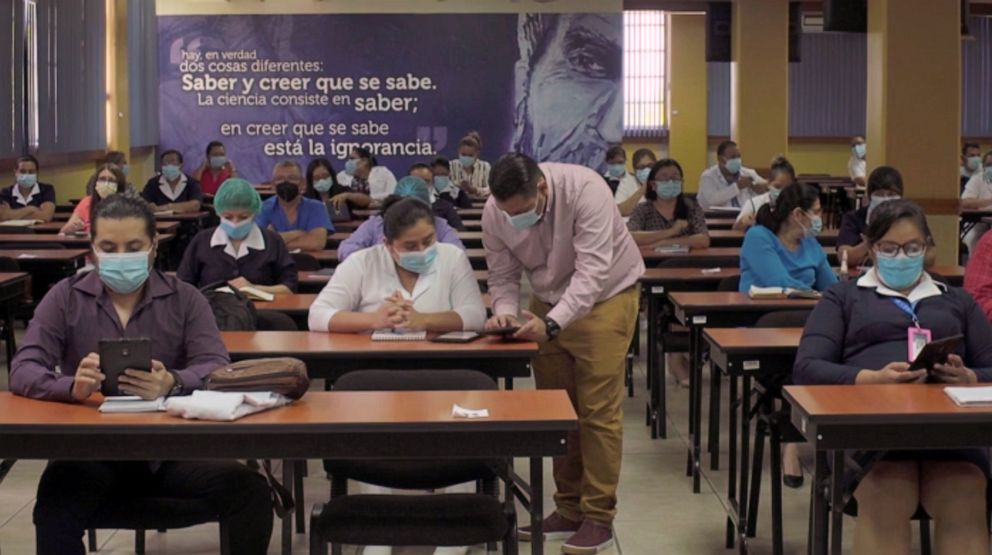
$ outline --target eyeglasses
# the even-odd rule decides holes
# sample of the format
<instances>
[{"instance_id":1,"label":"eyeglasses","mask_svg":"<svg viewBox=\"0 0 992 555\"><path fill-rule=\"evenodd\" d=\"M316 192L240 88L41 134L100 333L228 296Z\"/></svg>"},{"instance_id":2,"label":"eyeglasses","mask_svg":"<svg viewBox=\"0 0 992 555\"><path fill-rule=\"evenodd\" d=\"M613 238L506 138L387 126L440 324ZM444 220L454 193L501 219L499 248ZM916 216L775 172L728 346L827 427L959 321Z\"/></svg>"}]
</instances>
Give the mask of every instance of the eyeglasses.
<instances>
[{"instance_id":1,"label":"eyeglasses","mask_svg":"<svg viewBox=\"0 0 992 555\"><path fill-rule=\"evenodd\" d=\"M900 251L909 257L916 257L922 255L926 249L926 244L922 242L914 240L902 245L893 242L887 241L876 243L873 247L874 252L880 257L891 258L897 257Z\"/></svg>"}]
</instances>

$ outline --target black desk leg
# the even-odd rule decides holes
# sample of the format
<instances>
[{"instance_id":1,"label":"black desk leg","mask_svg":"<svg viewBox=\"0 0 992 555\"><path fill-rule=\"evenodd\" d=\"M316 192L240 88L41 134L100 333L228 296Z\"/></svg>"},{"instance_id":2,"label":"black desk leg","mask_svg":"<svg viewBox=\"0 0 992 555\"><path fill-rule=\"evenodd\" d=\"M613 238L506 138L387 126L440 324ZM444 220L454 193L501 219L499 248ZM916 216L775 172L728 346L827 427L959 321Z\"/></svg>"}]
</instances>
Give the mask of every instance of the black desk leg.
<instances>
[{"instance_id":1,"label":"black desk leg","mask_svg":"<svg viewBox=\"0 0 992 555\"><path fill-rule=\"evenodd\" d=\"M505 388L508 391L513 390L513 377L511 376L507 376L504 380Z\"/></svg>"},{"instance_id":2,"label":"black desk leg","mask_svg":"<svg viewBox=\"0 0 992 555\"><path fill-rule=\"evenodd\" d=\"M747 516L750 512L749 500L750 442L750 421L751 399L752 378L745 374L742 380L740 403L740 449L738 454L740 467L738 497L738 504L740 508L738 515L741 532L740 536L742 539L747 536Z\"/></svg>"},{"instance_id":3,"label":"black desk leg","mask_svg":"<svg viewBox=\"0 0 992 555\"><path fill-rule=\"evenodd\" d=\"M293 523L293 511L288 511L282 519L281 527L282 555L291 555L292 551ZM293 469L294 461L286 459L282 461L283 469L283 473L282 480L285 487L292 487L293 481ZM297 500L297 502L302 502L302 500Z\"/></svg>"},{"instance_id":4,"label":"black desk leg","mask_svg":"<svg viewBox=\"0 0 992 555\"><path fill-rule=\"evenodd\" d=\"M844 464L844 450L834 450L832 453L831 484L831 511L830 534L830 552L834 555L840 555L842 548L843 522L843 511L844 507L843 498L843 487L842 483Z\"/></svg>"},{"instance_id":5,"label":"black desk leg","mask_svg":"<svg viewBox=\"0 0 992 555\"><path fill-rule=\"evenodd\" d=\"M539 457L530 458L530 479L531 493L530 506L531 528L532 532L531 537L531 553L534 555L543 555L544 542L543 527L543 459Z\"/></svg>"},{"instance_id":6,"label":"black desk leg","mask_svg":"<svg viewBox=\"0 0 992 555\"><path fill-rule=\"evenodd\" d=\"M732 512L736 513L738 522L744 522L741 513L741 505L737 500L736 494L737 480L737 428L738 388L739 378L729 373L729 444L728 463L729 467L728 486L728 503L731 508ZM734 548L734 539L738 530L733 519L728 515L726 526L726 549Z\"/></svg>"},{"instance_id":7,"label":"black desk leg","mask_svg":"<svg viewBox=\"0 0 992 555\"><path fill-rule=\"evenodd\" d=\"M721 404L720 405L721 392L722 372L712 364L710 366L711 375L710 396L708 443L711 464L710 466L711 470L719 470L720 430L720 426Z\"/></svg>"},{"instance_id":8,"label":"black desk leg","mask_svg":"<svg viewBox=\"0 0 992 555\"><path fill-rule=\"evenodd\" d=\"M701 346L702 324L694 324L690 327L690 348L692 355L692 369L691 380L695 382L693 393L693 400L691 404L693 413L691 417L693 425L692 446L693 493L700 493L701 453L701 423L702 381Z\"/></svg>"},{"instance_id":9,"label":"black desk leg","mask_svg":"<svg viewBox=\"0 0 992 555\"><path fill-rule=\"evenodd\" d=\"M827 459L827 451L816 450L813 480L811 491L811 513L808 552L811 555L827 555L828 524L827 513L828 507L826 494L829 481Z\"/></svg>"}]
</instances>

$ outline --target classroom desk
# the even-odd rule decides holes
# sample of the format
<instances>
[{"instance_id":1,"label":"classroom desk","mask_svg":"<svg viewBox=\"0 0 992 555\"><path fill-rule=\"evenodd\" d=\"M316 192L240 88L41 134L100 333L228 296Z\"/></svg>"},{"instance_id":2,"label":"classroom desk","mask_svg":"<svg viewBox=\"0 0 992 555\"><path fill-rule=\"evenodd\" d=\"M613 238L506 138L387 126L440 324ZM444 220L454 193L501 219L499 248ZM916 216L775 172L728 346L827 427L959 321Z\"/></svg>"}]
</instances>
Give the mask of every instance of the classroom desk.
<instances>
[{"instance_id":1,"label":"classroom desk","mask_svg":"<svg viewBox=\"0 0 992 555\"><path fill-rule=\"evenodd\" d=\"M55 234L59 233L65 222L49 222L30 226L24 229L41 234ZM156 221L156 231L161 234L175 234L180 226L180 222L170 222Z\"/></svg>"},{"instance_id":2,"label":"classroom desk","mask_svg":"<svg viewBox=\"0 0 992 555\"><path fill-rule=\"evenodd\" d=\"M26 233L24 234L0 234L0 249L6 244L18 243L19 244L50 244L54 243L62 245L68 248L85 248L89 249L91 244L91 239L89 235L35 234L37 233ZM176 237L171 234L159 234L157 238L160 245L166 245Z\"/></svg>"},{"instance_id":3,"label":"classroom desk","mask_svg":"<svg viewBox=\"0 0 992 555\"><path fill-rule=\"evenodd\" d=\"M85 258L90 253L90 249L17 249L13 250L0 248L0 256L15 259L22 270L32 275L32 297L37 300L42 299L50 286L63 278L72 276L85 265Z\"/></svg>"},{"instance_id":4,"label":"classroom desk","mask_svg":"<svg viewBox=\"0 0 992 555\"><path fill-rule=\"evenodd\" d=\"M303 253L314 257L320 263L322 267L334 267L338 264L337 251L332 249L327 249L319 251L304 251ZM474 269L481 270L486 268L485 251L482 249L467 249L466 252Z\"/></svg>"},{"instance_id":5,"label":"classroom desk","mask_svg":"<svg viewBox=\"0 0 992 555\"><path fill-rule=\"evenodd\" d=\"M704 217L708 219L723 220L729 220L732 222L736 219L739 214L740 210L739 208L727 209L712 209L704 210Z\"/></svg>"},{"instance_id":6,"label":"classroom desk","mask_svg":"<svg viewBox=\"0 0 992 555\"><path fill-rule=\"evenodd\" d=\"M960 209L960 237L963 241L964 236L974 228L977 224L982 223L982 220L986 218L992 217L992 210L988 209Z\"/></svg>"},{"instance_id":7,"label":"classroom desk","mask_svg":"<svg viewBox=\"0 0 992 555\"><path fill-rule=\"evenodd\" d=\"M745 232L728 229L714 229L709 231L710 243L710 247L726 247L741 248L743 241ZM836 247L839 229L824 229L817 237L820 244L825 247Z\"/></svg>"},{"instance_id":8,"label":"classroom desk","mask_svg":"<svg viewBox=\"0 0 992 555\"><path fill-rule=\"evenodd\" d=\"M459 238L466 247L475 248L482 248L482 231L459 231L457 234ZM328 235L327 244L328 249L336 248L341 242L347 239L352 235L352 231L336 231L335 233Z\"/></svg>"},{"instance_id":9,"label":"classroom desk","mask_svg":"<svg viewBox=\"0 0 992 555\"><path fill-rule=\"evenodd\" d=\"M13 326L14 322L14 310L17 299L23 298L27 290L29 274L22 272L0 272L0 314L7 337L0 337L5 343L8 371L15 352L15 346Z\"/></svg>"},{"instance_id":10,"label":"classroom desk","mask_svg":"<svg viewBox=\"0 0 992 555\"><path fill-rule=\"evenodd\" d=\"M333 271L327 272L325 271L334 269L325 269L317 272L300 272L298 276L298 289L299 293L319 293L331 278ZM480 287L486 287L488 279L488 271L484 270L476 270L474 273Z\"/></svg>"},{"instance_id":11,"label":"classroom desk","mask_svg":"<svg viewBox=\"0 0 992 555\"><path fill-rule=\"evenodd\" d=\"M42 402L0 392L0 459L127 460L218 460L271 458L291 460L322 459L419 459L516 457L529 458L531 477L529 507L532 523L538 527L534 537L539 539L543 507L543 458L565 454L567 433L577 428L577 417L564 391L528 391L360 392L311 392L292 405L230 422L184 420L159 413L105 415L97 412L97 399L78 404ZM490 417L483 419L454 419L450 408L455 405L489 409ZM291 516L282 522L282 553L291 552ZM293 484L293 464L283 464L283 484ZM535 553L542 553L543 543L539 541L531 545Z\"/></svg>"},{"instance_id":12,"label":"classroom desk","mask_svg":"<svg viewBox=\"0 0 992 555\"><path fill-rule=\"evenodd\" d=\"M653 248L641 248L640 251L645 263L649 265L655 265L664 261L673 259L716 258L721 266L731 266L735 267L739 266L740 248L734 248L724 247L722 248L712 247L703 249L691 249L687 252L678 253L672 252L658 252Z\"/></svg>"},{"instance_id":13,"label":"classroom desk","mask_svg":"<svg viewBox=\"0 0 992 555\"><path fill-rule=\"evenodd\" d=\"M706 218L706 223L708 230L731 230L735 220L728 219Z\"/></svg>"},{"instance_id":14,"label":"classroom desk","mask_svg":"<svg viewBox=\"0 0 992 555\"><path fill-rule=\"evenodd\" d=\"M728 458L729 474L727 499L726 548L734 548L735 535L742 547L747 546L747 528L749 504L750 438L752 378L758 374L782 373L790 375L803 330L799 328L706 328L703 333L714 370L727 374L729 381L729 449ZM782 554L782 532L781 507L773 503L772 537L774 555ZM737 475L738 453L738 404L740 404L740 479ZM754 468L755 473L761 472L762 468ZM773 489L782 487L776 482ZM773 480L782 478L772 475Z\"/></svg>"},{"instance_id":15,"label":"classroom desk","mask_svg":"<svg viewBox=\"0 0 992 555\"><path fill-rule=\"evenodd\" d=\"M298 325L302 323L301 329L306 329L306 323L310 307L316 299L319 294L309 293L297 293L293 294L279 294L271 301L253 301L257 311L276 311L287 315L294 319ZM487 309L491 309L491 297L487 294L483 294L483 301Z\"/></svg>"},{"instance_id":16,"label":"classroom desk","mask_svg":"<svg viewBox=\"0 0 992 555\"><path fill-rule=\"evenodd\" d=\"M302 331L292 332L266 331L262 332L220 332L232 360L285 356L300 358L308 363L311 378L321 378L331 382L349 371L367 369L407 369L421 367L435 369L465 368L478 370L496 378L505 378L506 389L512 389L513 378L530 376L529 361L537 352L537 344L532 342L511 342L492 337L484 337L472 342L463 344L449 344L426 341L372 341L369 334L344 334Z\"/></svg>"},{"instance_id":17,"label":"classroom desk","mask_svg":"<svg viewBox=\"0 0 992 555\"><path fill-rule=\"evenodd\" d=\"M462 222L464 231L475 231L482 232L482 227L481 220L475 219L468 219L470 220L463 219Z\"/></svg>"},{"instance_id":18,"label":"classroom desk","mask_svg":"<svg viewBox=\"0 0 992 555\"><path fill-rule=\"evenodd\" d=\"M874 449L881 450L944 449L988 447L992 431L992 406L960 408L943 393L943 384L901 384L897 385L846 385L786 386L782 394L792 408L790 420L816 451L816 462L813 479L812 552L841 554L843 492L838 486L842 475L844 450ZM827 468L827 459L832 459L831 473ZM827 490L830 494L829 520Z\"/></svg>"},{"instance_id":19,"label":"classroom desk","mask_svg":"<svg viewBox=\"0 0 992 555\"><path fill-rule=\"evenodd\" d=\"M811 309L817 301L808 299L750 299L747 294L735 292L676 292L669 295L675 319L689 330L690 375L689 432L692 440L688 455L688 463L693 479L693 493L699 493L700 481L702 380L703 327L732 327L753 325L763 315L774 311ZM711 469L717 470L719 466L720 373L711 375L708 447L711 457ZM659 413L659 417L663 417L665 413Z\"/></svg>"}]
</instances>

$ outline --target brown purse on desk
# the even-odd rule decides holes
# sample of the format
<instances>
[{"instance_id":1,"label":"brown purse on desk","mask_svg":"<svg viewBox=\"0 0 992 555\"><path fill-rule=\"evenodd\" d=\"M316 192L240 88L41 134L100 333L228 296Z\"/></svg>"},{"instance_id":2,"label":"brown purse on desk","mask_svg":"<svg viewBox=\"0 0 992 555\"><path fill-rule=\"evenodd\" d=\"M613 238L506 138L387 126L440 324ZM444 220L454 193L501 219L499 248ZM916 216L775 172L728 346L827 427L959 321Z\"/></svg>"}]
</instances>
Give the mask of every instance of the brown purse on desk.
<instances>
[{"instance_id":1,"label":"brown purse on desk","mask_svg":"<svg viewBox=\"0 0 992 555\"><path fill-rule=\"evenodd\" d=\"M243 392L260 391L271 391L295 400L300 399L308 390L310 382L305 363L299 359L287 357L269 358L253 359L236 362L213 371L207 378L205 389L215 391Z\"/></svg>"}]
</instances>

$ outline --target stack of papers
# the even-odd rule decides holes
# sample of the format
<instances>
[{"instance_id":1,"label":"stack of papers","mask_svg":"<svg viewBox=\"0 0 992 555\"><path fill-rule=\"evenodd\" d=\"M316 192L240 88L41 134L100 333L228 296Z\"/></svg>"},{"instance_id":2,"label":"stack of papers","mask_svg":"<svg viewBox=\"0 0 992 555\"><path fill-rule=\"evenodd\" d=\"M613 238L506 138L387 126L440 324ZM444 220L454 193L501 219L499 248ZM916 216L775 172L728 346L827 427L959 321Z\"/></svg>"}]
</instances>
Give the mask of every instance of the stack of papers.
<instances>
[{"instance_id":1,"label":"stack of papers","mask_svg":"<svg viewBox=\"0 0 992 555\"><path fill-rule=\"evenodd\" d=\"M674 245L665 245L656 247L655 250L656 253L663 253L684 254L690 252L690 247L686 245L672 244Z\"/></svg>"},{"instance_id":2,"label":"stack of papers","mask_svg":"<svg viewBox=\"0 0 992 555\"><path fill-rule=\"evenodd\" d=\"M238 289L238 291L242 293L251 300L272 302L275 298L275 295L250 286L246 286ZM234 292L230 286L223 286L215 289L215 291L233 294Z\"/></svg>"},{"instance_id":3,"label":"stack of papers","mask_svg":"<svg viewBox=\"0 0 992 555\"><path fill-rule=\"evenodd\" d=\"M945 394L959 406L963 407L976 406L992 406L992 386L985 386L981 387L944 387Z\"/></svg>"},{"instance_id":4,"label":"stack of papers","mask_svg":"<svg viewBox=\"0 0 992 555\"><path fill-rule=\"evenodd\" d=\"M16 219L14 220L7 220L0 223L0 226L5 227L26 227L34 225L38 223L42 223L42 220L32 219Z\"/></svg>"},{"instance_id":5,"label":"stack of papers","mask_svg":"<svg viewBox=\"0 0 992 555\"><path fill-rule=\"evenodd\" d=\"M137 396L114 396L105 398L98 410L103 413L133 413L156 412L165 410L165 398L161 397L157 399L148 401L144 400Z\"/></svg>"},{"instance_id":6,"label":"stack of papers","mask_svg":"<svg viewBox=\"0 0 992 555\"><path fill-rule=\"evenodd\" d=\"M752 285L747 293L750 299L783 299L790 298L817 299L821 296L819 292L812 290L790 288L778 287L760 287Z\"/></svg>"},{"instance_id":7,"label":"stack of papers","mask_svg":"<svg viewBox=\"0 0 992 555\"><path fill-rule=\"evenodd\" d=\"M375 330L370 338L374 341L418 341L425 340L427 335L425 331L411 331L401 330L386 329L382 330Z\"/></svg>"}]
</instances>

